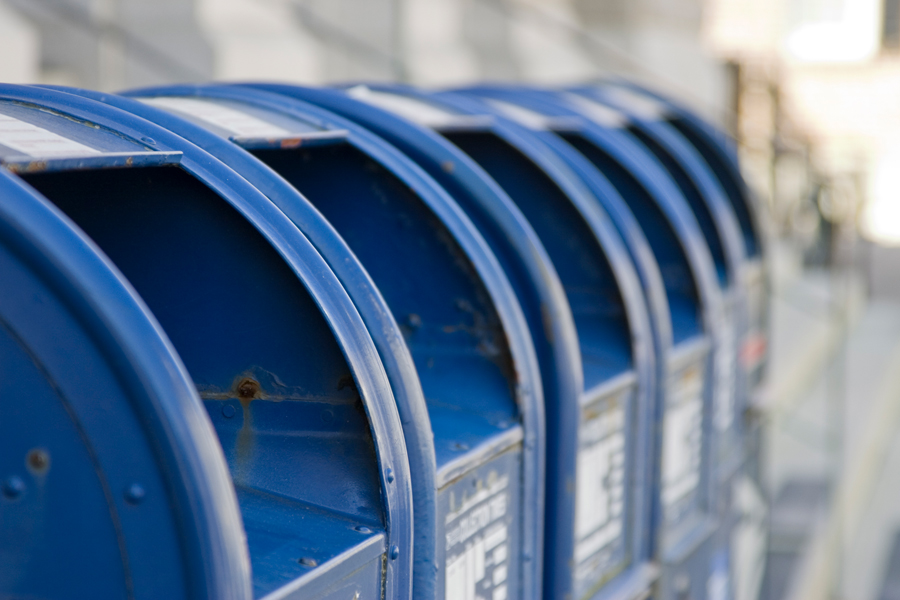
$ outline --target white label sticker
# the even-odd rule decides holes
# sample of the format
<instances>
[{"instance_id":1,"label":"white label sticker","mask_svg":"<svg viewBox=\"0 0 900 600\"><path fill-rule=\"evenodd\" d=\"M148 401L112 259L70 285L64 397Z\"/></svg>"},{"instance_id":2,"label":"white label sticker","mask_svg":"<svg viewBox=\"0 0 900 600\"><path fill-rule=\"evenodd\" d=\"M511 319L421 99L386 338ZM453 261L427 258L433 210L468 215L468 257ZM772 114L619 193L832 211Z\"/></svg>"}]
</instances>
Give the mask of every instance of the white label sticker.
<instances>
[{"instance_id":1,"label":"white label sticker","mask_svg":"<svg viewBox=\"0 0 900 600\"><path fill-rule=\"evenodd\" d=\"M507 514L509 480L507 476L497 477L491 484L483 487L462 503L458 509L447 515L446 549L456 548L456 554L447 556L445 576L445 600L476 600L488 597L500 597L506 593L506 586L509 530L504 518Z\"/></svg>"},{"instance_id":2,"label":"white label sticker","mask_svg":"<svg viewBox=\"0 0 900 600\"><path fill-rule=\"evenodd\" d=\"M649 95L616 85L612 85L603 89L611 101L638 116L648 120L664 120L669 111L665 104Z\"/></svg>"},{"instance_id":3,"label":"white label sticker","mask_svg":"<svg viewBox=\"0 0 900 600\"><path fill-rule=\"evenodd\" d=\"M700 473L702 434L702 394L703 386L702 367L694 366L681 371L670 380L669 391L670 397L665 410L663 433L662 496L663 505L669 507L696 489L700 481Z\"/></svg>"},{"instance_id":4,"label":"white label sticker","mask_svg":"<svg viewBox=\"0 0 900 600\"><path fill-rule=\"evenodd\" d=\"M736 350L733 320L731 314L726 314L722 328L722 332L715 355L716 384L713 422L718 432L724 432L731 428L734 422L736 409L735 403L736 385Z\"/></svg>"},{"instance_id":5,"label":"white label sticker","mask_svg":"<svg viewBox=\"0 0 900 600\"><path fill-rule=\"evenodd\" d=\"M619 111L593 100L577 94L565 94L565 98L576 110L589 119L600 125L611 128L620 128L628 124L629 119Z\"/></svg>"},{"instance_id":6,"label":"white label sticker","mask_svg":"<svg viewBox=\"0 0 900 600\"><path fill-rule=\"evenodd\" d=\"M508 552L505 543L489 555L491 540L506 539L508 533L506 524L499 524L483 537L479 536L466 545L462 553L448 558L446 569L445 600L474 600L483 596L478 594L479 588L497 586L505 582L508 571L506 561ZM492 570L490 579L482 584L490 566Z\"/></svg>"},{"instance_id":7,"label":"white label sticker","mask_svg":"<svg viewBox=\"0 0 900 600\"><path fill-rule=\"evenodd\" d=\"M266 138L291 136L291 132L283 128L256 117L216 102L194 98L172 97L141 98L144 103L160 108L183 113L223 129L236 136Z\"/></svg>"},{"instance_id":8,"label":"white label sticker","mask_svg":"<svg viewBox=\"0 0 900 600\"><path fill-rule=\"evenodd\" d=\"M576 538L575 559L579 564L618 538L622 534L625 485L625 414L621 403L611 399L605 409L582 423L579 435L579 450L577 459L576 502ZM596 410L590 407L584 410L588 413Z\"/></svg>"},{"instance_id":9,"label":"white label sticker","mask_svg":"<svg viewBox=\"0 0 900 600\"><path fill-rule=\"evenodd\" d=\"M527 128L535 130L546 130L551 128L552 120L547 117L529 109L508 102L492 99L486 101L499 110L508 118Z\"/></svg>"},{"instance_id":10,"label":"white label sticker","mask_svg":"<svg viewBox=\"0 0 900 600\"><path fill-rule=\"evenodd\" d=\"M27 122L0 113L0 144L32 157L41 158L53 158L90 156L100 154L98 150L62 136Z\"/></svg>"},{"instance_id":11,"label":"white label sticker","mask_svg":"<svg viewBox=\"0 0 900 600\"><path fill-rule=\"evenodd\" d=\"M438 127L454 121L460 117L456 114L448 111L436 105L418 99L392 93L373 90L366 86L360 85L346 90L349 96L400 116L427 127Z\"/></svg>"}]
</instances>

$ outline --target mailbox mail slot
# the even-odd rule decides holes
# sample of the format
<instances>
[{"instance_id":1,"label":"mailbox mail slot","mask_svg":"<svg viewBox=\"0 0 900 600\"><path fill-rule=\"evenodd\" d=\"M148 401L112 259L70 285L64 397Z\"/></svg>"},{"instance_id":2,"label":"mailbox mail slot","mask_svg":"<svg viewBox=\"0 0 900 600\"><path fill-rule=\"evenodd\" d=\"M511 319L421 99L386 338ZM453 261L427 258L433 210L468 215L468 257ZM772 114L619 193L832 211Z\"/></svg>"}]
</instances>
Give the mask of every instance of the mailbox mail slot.
<instances>
[{"instance_id":1,"label":"mailbox mail slot","mask_svg":"<svg viewBox=\"0 0 900 600\"><path fill-rule=\"evenodd\" d=\"M347 596L409 598L412 537L409 471L398 412L371 338L340 283L309 242L266 197L200 148L142 119L100 103L60 91L8 86L0 87L0 112L16 123L0 133L3 163L75 222L128 279L173 343L204 403L224 453L238 501L245 539L234 548L211 548L211 553L238 552L252 568L252 596L330 598ZM165 570L156 576L167 577L178 570ZM249 588L233 597L251 597ZM52 140L42 147L34 140ZM188 580L198 575L186 570Z\"/></svg>"},{"instance_id":2,"label":"mailbox mail slot","mask_svg":"<svg viewBox=\"0 0 900 600\"><path fill-rule=\"evenodd\" d=\"M316 107L265 92L236 87L146 89L133 93L146 103L170 111L242 146L291 183L321 211L360 259L406 335L428 405L436 463L430 466L437 490L432 511L436 512L435 530L418 534L416 547L430 550L427 560L416 559L415 597L467 598L476 592L498 597L532 597L540 537L543 431L541 381L533 348L523 316L509 284L480 235L441 188L398 151L364 129ZM270 128L266 135L246 136L233 129L235 119L253 120Z\"/></svg>"}]
</instances>

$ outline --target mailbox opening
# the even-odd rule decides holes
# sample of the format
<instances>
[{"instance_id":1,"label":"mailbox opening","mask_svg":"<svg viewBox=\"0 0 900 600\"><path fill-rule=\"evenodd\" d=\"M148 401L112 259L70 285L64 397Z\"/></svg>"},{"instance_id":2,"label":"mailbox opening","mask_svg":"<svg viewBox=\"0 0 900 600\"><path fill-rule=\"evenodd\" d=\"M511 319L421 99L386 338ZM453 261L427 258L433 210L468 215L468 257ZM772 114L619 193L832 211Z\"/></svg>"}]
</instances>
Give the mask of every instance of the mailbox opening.
<instances>
[{"instance_id":1,"label":"mailbox opening","mask_svg":"<svg viewBox=\"0 0 900 600\"><path fill-rule=\"evenodd\" d=\"M676 345L695 336L702 335L703 329L700 313L699 295L682 246L660 209L631 173L597 147L583 138L580 134L561 132L560 135L581 152L603 172L619 190L642 227L657 260L666 288L672 319L673 341Z\"/></svg>"},{"instance_id":2,"label":"mailbox opening","mask_svg":"<svg viewBox=\"0 0 900 600\"><path fill-rule=\"evenodd\" d=\"M557 185L544 173L539 170L518 150L491 132L477 131L443 131L443 135L479 163L507 192L533 226L552 259L562 282L573 313L581 349L585 392L632 368L631 339L626 311L611 268L593 234Z\"/></svg>"},{"instance_id":3,"label":"mailbox opening","mask_svg":"<svg viewBox=\"0 0 900 600\"><path fill-rule=\"evenodd\" d=\"M384 541L384 520L378 469L371 433L351 370L318 306L286 262L252 225L212 191L178 166L134 169L109 169L26 174L23 178L65 212L104 250L137 290L166 331L191 374L219 436L236 488L249 545L256 597L275 590L346 551L354 552L371 580L372 590L379 589Z\"/></svg>"},{"instance_id":4,"label":"mailbox opening","mask_svg":"<svg viewBox=\"0 0 900 600\"><path fill-rule=\"evenodd\" d=\"M521 594L522 497L524 493L522 448L523 430L517 404L519 375L514 371L512 353L493 300L468 257L451 232L404 181L349 141L307 148L274 150L256 149L251 152L297 187L327 218L351 247L375 282L402 329L416 364L431 418L437 464L438 506L438 565L436 587L450 597L462 589L474 589L475 582L514 598ZM489 565L472 571L471 564Z\"/></svg>"}]
</instances>

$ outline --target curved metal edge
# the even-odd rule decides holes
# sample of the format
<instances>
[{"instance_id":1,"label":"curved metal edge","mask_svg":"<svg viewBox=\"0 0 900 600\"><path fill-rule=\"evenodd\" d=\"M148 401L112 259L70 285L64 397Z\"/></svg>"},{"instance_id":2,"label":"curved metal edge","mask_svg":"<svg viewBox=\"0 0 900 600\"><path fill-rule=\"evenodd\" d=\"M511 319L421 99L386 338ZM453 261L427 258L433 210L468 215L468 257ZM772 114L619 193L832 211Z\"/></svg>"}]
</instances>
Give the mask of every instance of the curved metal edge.
<instances>
[{"instance_id":1,"label":"curved metal edge","mask_svg":"<svg viewBox=\"0 0 900 600\"><path fill-rule=\"evenodd\" d=\"M61 295L95 335L134 400L133 405L153 438L160 457L179 477L168 477L180 520L192 530L186 555L203 577L194 582L193 597L245 600L252 597L250 562L239 509L226 462L212 426L184 366L156 320L126 280L93 243L67 217L27 185L0 168L0 191L15 198L15 202L0 202L0 230L4 244L13 245Z\"/></svg>"},{"instance_id":2,"label":"curved metal edge","mask_svg":"<svg viewBox=\"0 0 900 600\"><path fill-rule=\"evenodd\" d=\"M576 111L564 105L553 91L531 88L516 88L512 86L481 87L507 100L543 114L568 117L578 117L582 133L588 141L607 151L638 179L659 205L674 230L685 252L703 310L703 327L717 346L722 336L721 326L724 304L711 255L695 218L683 196L657 159L638 146L636 142L620 132L602 127L584 118ZM711 413L713 402L715 364L712 351L706 360L710 368L706 368L704 410L704 455L708 472L712 474L713 462L711 443ZM707 480L703 487L707 505L712 482ZM658 500L655 500L656 521L660 520ZM660 416L665 407L659 406Z\"/></svg>"},{"instance_id":3,"label":"curved metal edge","mask_svg":"<svg viewBox=\"0 0 900 600\"><path fill-rule=\"evenodd\" d=\"M684 250L695 281L695 285L708 318L721 313L721 298L713 261L698 224L684 197L659 162L633 140L617 131L605 128L583 117L576 111L562 104L553 92L528 88L524 88L516 95L508 91L503 94L505 98L523 106L544 114L579 118L586 139L610 154L645 187L663 211L675 231ZM714 327L714 323L705 322L706 328Z\"/></svg>"},{"instance_id":4,"label":"curved metal edge","mask_svg":"<svg viewBox=\"0 0 900 600\"><path fill-rule=\"evenodd\" d=\"M492 107L470 97L462 98L460 93L444 93L435 95L438 100L459 110L488 112L495 117L494 131L518 149L548 175L564 192L587 225L605 254L623 298L632 339L633 363L643 392L638 399L638 419L637 432L640 443L636 450L635 460L637 465L649 464L651 448L647 446L652 426L651 410L655 403L656 360L654 338L640 280L625 243L604 209L596 200L591 191L581 178L544 139L520 125L511 122ZM640 545L636 562L650 558L644 527L650 510L649 499L641 496L649 486L639 486L637 499L639 507L635 521L636 529L632 542ZM556 578L571 571L561 551L556 550ZM558 580L553 591L557 594L571 593L569 586ZM574 538L559 541L574 550ZM576 424L579 417L576 412Z\"/></svg>"},{"instance_id":5,"label":"curved metal edge","mask_svg":"<svg viewBox=\"0 0 900 600\"><path fill-rule=\"evenodd\" d=\"M371 338L350 299L325 262L299 230L259 191L207 152L149 121L90 98L105 96L101 93L68 88L30 87L0 85L0 96L34 103L108 128L133 139L152 138L157 149L183 151L182 167L232 205L261 233L298 276L319 307L337 338L352 370L368 415L379 460L383 496L385 500L389 542L401 549L398 559L389 562L389 571L400 571L388 585L397 584L397 598L408 598L413 539L412 522L412 495L408 460L399 417L390 387ZM373 401L377 398L389 398L389 401Z\"/></svg>"},{"instance_id":6,"label":"curved metal edge","mask_svg":"<svg viewBox=\"0 0 900 600\"><path fill-rule=\"evenodd\" d=\"M759 249L760 255L766 258L769 232L764 216L765 210L758 198L751 190L742 176L736 147L727 135L691 110L675 100L664 95L625 79L615 79L608 83L619 85L662 102L674 116L680 117L699 137L707 142L709 149L720 157L725 172L739 191L751 217L753 230Z\"/></svg>"},{"instance_id":7,"label":"curved metal edge","mask_svg":"<svg viewBox=\"0 0 900 600\"><path fill-rule=\"evenodd\" d=\"M316 248L340 280L361 315L376 346L391 384L403 429L410 465L413 500L413 526L414 530L413 563L432 568L434 543L425 536L425 532L434 531L436 501L434 479L435 455L430 433L431 427L424 396L412 358L400 331L381 294L359 261L334 228L308 200L277 173L243 149L228 140L177 116L127 97L112 95L104 97L102 101L152 121L202 147L246 179L269 198L294 223ZM185 96L238 99L245 90L206 86L168 86L127 92L123 96Z\"/></svg>"},{"instance_id":8,"label":"curved metal edge","mask_svg":"<svg viewBox=\"0 0 900 600\"><path fill-rule=\"evenodd\" d=\"M491 297L507 337L518 380L516 399L525 431L524 458L526 478L523 517L526 523L539 523L543 517L545 436L543 392L536 355L524 315L508 281L497 260L480 234L465 214L445 191L424 170L387 142L360 126L335 114L300 100L256 90L258 101L307 120L312 117L327 127L349 130L349 142L384 166L407 184L445 225L468 256ZM526 568L523 588L530 599L535 597L539 589L542 540L542 527L525 527L522 553L536 568Z\"/></svg>"},{"instance_id":9,"label":"curved metal edge","mask_svg":"<svg viewBox=\"0 0 900 600\"><path fill-rule=\"evenodd\" d=\"M467 190L470 199L479 204L480 211L502 230L508 244L531 280L531 289L546 326L548 312L551 329L549 351L553 356L543 371L546 410L572 414L561 420L577 421L579 396L583 388L583 375L575 325L563 288L555 269L541 242L524 215L496 182L471 158L442 137L430 130L383 110L334 91L303 90L304 97L326 105L376 131L402 140L432 161L435 168L444 170L447 177L455 178L457 185ZM545 548L557 536L572 528L559 526L568 518L572 518L573 510L558 510L563 505L557 501L551 503L551 496L566 490L562 480L575 476L575 452L561 454L548 447L546 498L548 506L545 523ZM545 569L554 552L548 547L545 556ZM555 389L549 389L549 375L555 383ZM444 165L449 163L454 168L447 173ZM578 438L568 437L572 444ZM554 369L555 373L548 373L547 369Z\"/></svg>"}]
</instances>

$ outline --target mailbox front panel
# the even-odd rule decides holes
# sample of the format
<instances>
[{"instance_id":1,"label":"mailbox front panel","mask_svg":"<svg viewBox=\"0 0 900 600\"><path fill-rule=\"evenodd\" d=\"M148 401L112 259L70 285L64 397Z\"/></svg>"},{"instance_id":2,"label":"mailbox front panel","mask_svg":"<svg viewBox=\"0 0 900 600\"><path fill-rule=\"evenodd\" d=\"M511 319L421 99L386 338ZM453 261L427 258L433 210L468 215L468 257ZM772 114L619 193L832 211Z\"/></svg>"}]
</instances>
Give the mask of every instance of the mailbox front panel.
<instances>
[{"instance_id":1,"label":"mailbox front panel","mask_svg":"<svg viewBox=\"0 0 900 600\"><path fill-rule=\"evenodd\" d=\"M517 496L508 505L509 512L501 517L513 527L512 538L520 538L522 480L521 445L507 446L515 437L519 415L507 400L511 393L506 373L512 372L501 326L486 305L486 296L467 291L475 275L443 226L423 208L405 186L351 146L336 146L293 153L259 150L255 154L297 186L328 218L356 252L380 289L404 331L419 372L431 417L438 471L437 564L442 565L435 589L457 594L456 579L441 584L440 573L449 576L451 568L459 576L459 548L451 536L455 530L440 529L454 513L449 498L454 493L463 498L461 487L442 481L454 475L440 475L442 470L456 473L456 463L467 463L466 454L500 443L495 450L484 450L490 458L497 450L510 454L512 459L491 458L487 468L508 484L500 497ZM455 273L444 270L440 284L432 287L421 279L437 263L446 264L447 250L454 256ZM502 586L519 594L520 587L518 563ZM484 585L480 570L466 573L465 590L476 581ZM406 261L378 260L368 247L375 247L387 257L406 256ZM486 481L488 474L474 473L465 465L465 478ZM347 177L348 167L354 173L367 173L366 177L354 180ZM476 536L484 536L492 521L472 532ZM360 201L368 197L370 210ZM478 522L469 518L467 527Z\"/></svg>"}]
</instances>

